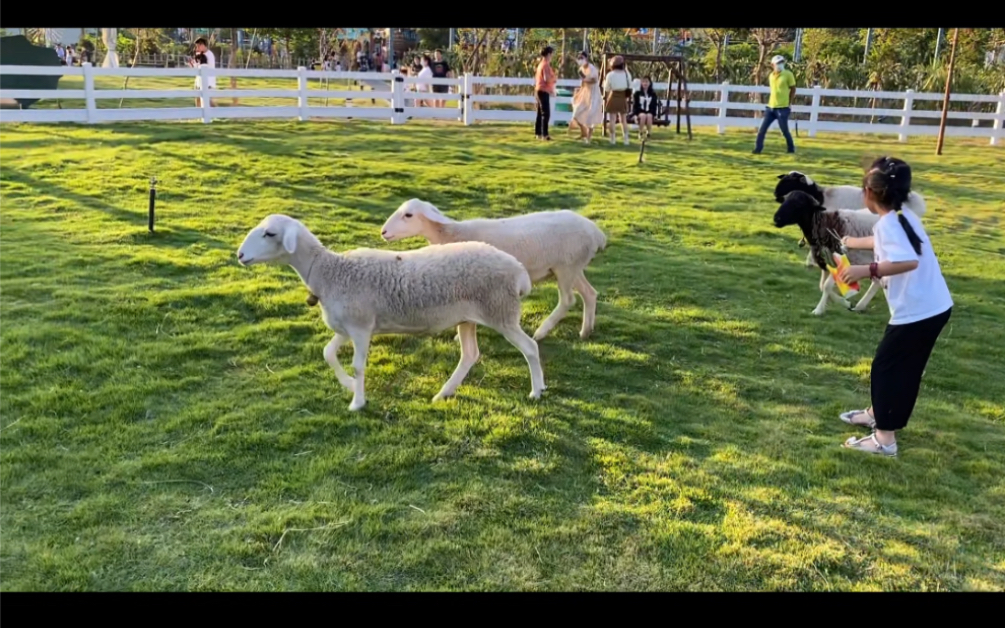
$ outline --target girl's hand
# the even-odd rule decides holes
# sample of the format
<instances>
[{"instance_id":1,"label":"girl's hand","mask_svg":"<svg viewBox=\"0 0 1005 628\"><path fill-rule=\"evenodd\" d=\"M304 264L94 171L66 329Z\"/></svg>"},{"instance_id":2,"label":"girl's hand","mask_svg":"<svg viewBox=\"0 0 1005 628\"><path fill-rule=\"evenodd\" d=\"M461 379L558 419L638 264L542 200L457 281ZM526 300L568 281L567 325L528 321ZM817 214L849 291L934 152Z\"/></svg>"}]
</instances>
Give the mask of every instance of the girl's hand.
<instances>
[{"instance_id":1,"label":"girl's hand","mask_svg":"<svg viewBox=\"0 0 1005 628\"><path fill-rule=\"evenodd\" d=\"M840 271L839 275L842 281L847 284L851 284L858 280L866 278L870 276L869 266L863 265L855 265L844 268Z\"/></svg>"}]
</instances>

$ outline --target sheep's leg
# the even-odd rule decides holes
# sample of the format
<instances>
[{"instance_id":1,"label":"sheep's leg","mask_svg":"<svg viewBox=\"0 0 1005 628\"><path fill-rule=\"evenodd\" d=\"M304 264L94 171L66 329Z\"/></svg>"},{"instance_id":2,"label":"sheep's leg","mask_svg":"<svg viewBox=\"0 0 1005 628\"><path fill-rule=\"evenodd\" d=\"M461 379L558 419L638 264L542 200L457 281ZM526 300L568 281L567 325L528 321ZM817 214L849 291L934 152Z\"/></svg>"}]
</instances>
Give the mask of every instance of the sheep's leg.
<instances>
[{"instance_id":1,"label":"sheep's leg","mask_svg":"<svg viewBox=\"0 0 1005 628\"><path fill-rule=\"evenodd\" d=\"M571 275L566 269L560 270L555 269L555 274L558 285L559 295L559 302L553 311L538 328L533 337L534 340L539 341L548 335L553 329L567 314L569 310L575 303L575 295L573 289L576 279L575 275Z\"/></svg>"},{"instance_id":2,"label":"sheep's leg","mask_svg":"<svg viewBox=\"0 0 1005 628\"><path fill-rule=\"evenodd\" d=\"M870 282L870 286L866 293L859 301L853 309L856 312L861 312L865 310L881 286L880 282L874 280Z\"/></svg>"},{"instance_id":3,"label":"sheep's leg","mask_svg":"<svg viewBox=\"0 0 1005 628\"><path fill-rule=\"evenodd\" d=\"M597 297L598 293L588 281L585 275L580 269L574 285L575 289L582 297L584 306L583 313L583 321L580 335L581 339L586 339L593 331L595 324Z\"/></svg>"},{"instance_id":4,"label":"sheep's leg","mask_svg":"<svg viewBox=\"0 0 1005 628\"><path fill-rule=\"evenodd\" d=\"M452 396L463 381L480 356L476 333L477 327L475 323L466 322L458 325L457 330L460 343L460 360L454 372L432 401L436 402Z\"/></svg>"},{"instance_id":5,"label":"sheep's leg","mask_svg":"<svg viewBox=\"0 0 1005 628\"><path fill-rule=\"evenodd\" d=\"M365 395L365 369L367 361L370 338L370 331L357 331L349 333L354 347L353 364L355 372L353 397L348 410L355 411L359 410L366 404Z\"/></svg>"},{"instance_id":6,"label":"sheep's leg","mask_svg":"<svg viewBox=\"0 0 1005 628\"><path fill-rule=\"evenodd\" d=\"M540 361L539 348L537 342L530 337L517 324L511 327L497 329L509 342L519 349L524 356L530 369L532 385L532 390L530 397L535 399L539 398L546 387L544 381L543 373Z\"/></svg>"},{"instance_id":7,"label":"sheep's leg","mask_svg":"<svg viewBox=\"0 0 1005 628\"><path fill-rule=\"evenodd\" d=\"M340 384L351 392L354 392L355 381L344 370L338 359L337 354L339 350L349 339L348 337L340 334L336 334L331 342L324 348L324 357L327 363L334 369L336 377Z\"/></svg>"},{"instance_id":8,"label":"sheep's leg","mask_svg":"<svg viewBox=\"0 0 1005 628\"><path fill-rule=\"evenodd\" d=\"M820 301L812 313L817 316L822 316L826 310L828 302L830 298L830 290L834 283L833 278L828 275L822 285L821 292L822 292Z\"/></svg>"}]
</instances>

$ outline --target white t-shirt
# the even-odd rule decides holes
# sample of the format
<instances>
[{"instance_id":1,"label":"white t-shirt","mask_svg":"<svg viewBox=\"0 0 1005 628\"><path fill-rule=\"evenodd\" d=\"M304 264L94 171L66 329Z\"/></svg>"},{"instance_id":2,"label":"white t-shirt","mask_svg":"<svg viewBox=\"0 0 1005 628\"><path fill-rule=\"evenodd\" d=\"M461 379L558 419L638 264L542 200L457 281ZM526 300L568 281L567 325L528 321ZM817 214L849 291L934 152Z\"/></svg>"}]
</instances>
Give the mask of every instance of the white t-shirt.
<instances>
[{"instance_id":1,"label":"white t-shirt","mask_svg":"<svg viewBox=\"0 0 1005 628\"><path fill-rule=\"evenodd\" d=\"M200 65L204 65L209 68L215 68L215 55L208 48L204 53L208 62ZM216 76L209 76L207 82L207 89L216 89ZM201 89L200 77L198 75L195 80L195 89Z\"/></svg>"},{"instance_id":2,"label":"white t-shirt","mask_svg":"<svg viewBox=\"0 0 1005 628\"><path fill-rule=\"evenodd\" d=\"M915 270L881 279L886 295L891 315L890 325L902 325L924 320L943 313L954 305L929 238L917 216L910 209L903 209L902 213L922 242L920 256L914 252L895 211L881 217L874 227L874 254L877 262L893 262L918 261L918 266Z\"/></svg>"},{"instance_id":3,"label":"white t-shirt","mask_svg":"<svg viewBox=\"0 0 1005 628\"><path fill-rule=\"evenodd\" d=\"M432 78L433 76L432 69L428 66L424 66L418 74L418 78ZM429 92L431 89L431 84L427 83L425 84L417 84L418 91L425 92Z\"/></svg>"},{"instance_id":4,"label":"white t-shirt","mask_svg":"<svg viewBox=\"0 0 1005 628\"><path fill-rule=\"evenodd\" d=\"M625 70L611 70L605 77L605 92L622 91L630 89L632 81L630 74Z\"/></svg>"}]
</instances>

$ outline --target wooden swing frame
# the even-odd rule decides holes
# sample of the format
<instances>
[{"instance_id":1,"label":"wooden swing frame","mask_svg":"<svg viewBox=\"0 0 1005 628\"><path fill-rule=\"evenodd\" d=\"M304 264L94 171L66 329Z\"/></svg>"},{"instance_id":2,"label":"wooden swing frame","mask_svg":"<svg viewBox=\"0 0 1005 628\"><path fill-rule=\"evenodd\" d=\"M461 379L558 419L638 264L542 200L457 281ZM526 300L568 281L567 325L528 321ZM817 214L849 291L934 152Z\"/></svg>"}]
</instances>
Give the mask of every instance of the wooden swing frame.
<instances>
[{"instance_id":1,"label":"wooden swing frame","mask_svg":"<svg viewBox=\"0 0 1005 628\"><path fill-rule=\"evenodd\" d=\"M671 99L674 79L677 79L676 96L676 133L681 134L681 119L682 111L686 119L686 126L689 141L693 139L690 110L690 95L687 83L685 59L679 55L662 55L628 54L607 51L603 52L603 60L600 70L600 85L603 86L611 59L617 56L621 56L627 64L631 62L650 62L650 67L661 62L668 72L668 83L666 95L668 105ZM661 118L653 120L656 126L670 126L669 111L669 106L663 106ZM603 131L606 136L609 130L609 123L608 114L605 107L603 123Z\"/></svg>"}]
</instances>

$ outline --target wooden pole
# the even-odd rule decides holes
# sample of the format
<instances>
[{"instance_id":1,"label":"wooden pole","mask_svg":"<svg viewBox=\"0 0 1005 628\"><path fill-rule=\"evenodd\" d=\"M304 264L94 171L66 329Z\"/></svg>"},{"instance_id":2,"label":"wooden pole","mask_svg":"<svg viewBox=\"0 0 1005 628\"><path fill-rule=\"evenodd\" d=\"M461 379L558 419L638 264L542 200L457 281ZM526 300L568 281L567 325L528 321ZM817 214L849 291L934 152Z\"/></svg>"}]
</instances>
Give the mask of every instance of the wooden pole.
<instances>
[{"instance_id":1,"label":"wooden pole","mask_svg":"<svg viewBox=\"0 0 1005 628\"><path fill-rule=\"evenodd\" d=\"M957 46L959 32L959 28L955 28L953 38L948 69L939 131L936 152L937 155L942 155L942 152L950 98L955 59L955 54Z\"/></svg>"}]
</instances>

